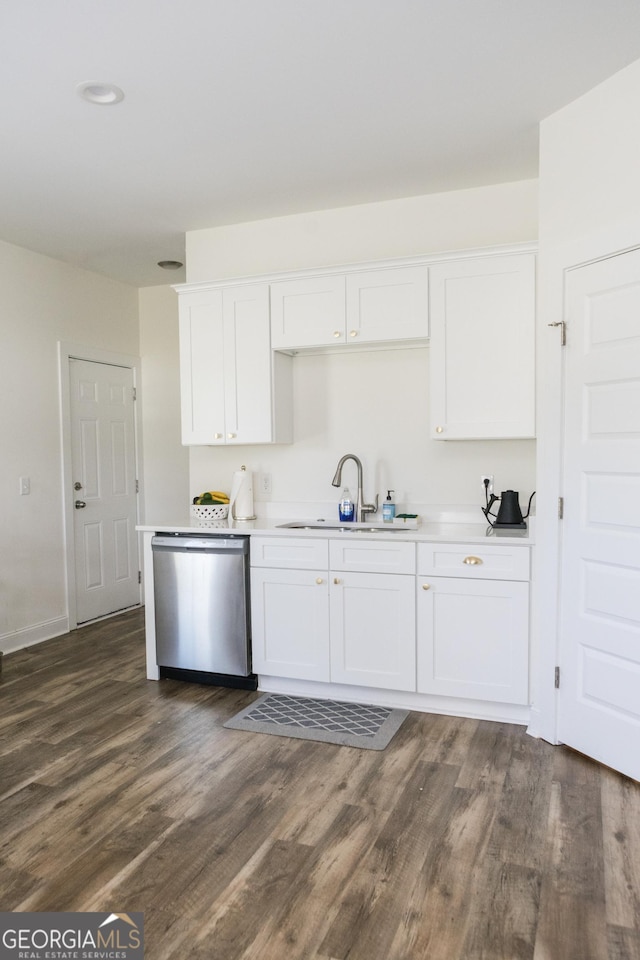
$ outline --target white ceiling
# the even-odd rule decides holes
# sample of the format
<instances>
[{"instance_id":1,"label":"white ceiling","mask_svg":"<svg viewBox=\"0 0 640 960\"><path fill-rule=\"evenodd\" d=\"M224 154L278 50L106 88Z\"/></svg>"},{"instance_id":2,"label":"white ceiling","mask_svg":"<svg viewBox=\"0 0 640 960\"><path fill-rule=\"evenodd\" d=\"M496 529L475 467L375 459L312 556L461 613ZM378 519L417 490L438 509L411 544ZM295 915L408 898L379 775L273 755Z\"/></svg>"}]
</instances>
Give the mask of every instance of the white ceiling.
<instances>
[{"instance_id":1,"label":"white ceiling","mask_svg":"<svg viewBox=\"0 0 640 960\"><path fill-rule=\"evenodd\" d=\"M640 56L640 2L634 0L153 0L2 0L0 12L0 79L4 96L0 116L0 238L137 286L178 282L184 272L168 273L155 266L159 259L184 259L184 231L294 213L536 177L539 121ZM79 98L75 86L87 80L115 82L126 92L123 103L96 107Z\"/></svg>"}]
</instances>

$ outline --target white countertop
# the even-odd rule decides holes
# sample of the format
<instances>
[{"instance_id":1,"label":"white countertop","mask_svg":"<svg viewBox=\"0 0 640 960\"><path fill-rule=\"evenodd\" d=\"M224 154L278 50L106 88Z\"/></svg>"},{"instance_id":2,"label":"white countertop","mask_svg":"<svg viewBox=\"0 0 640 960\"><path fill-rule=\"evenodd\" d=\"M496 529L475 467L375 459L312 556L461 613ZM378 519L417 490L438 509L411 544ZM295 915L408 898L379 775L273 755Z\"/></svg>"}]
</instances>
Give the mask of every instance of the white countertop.
<instances>
[{"instance_id":1,"label":"white countertop","mask_svg":"<svg viewBox=\"0 0 640 960\"><path fill-rule=\"evenodd\" d=\"M534 541L531 530L497 530L485 523L424 521L418 528L387 529L381 524L375 533L357 533L358 526L368 529L378 524L354 524L353 532L318 527L311 529L283 527L288 521L282 518L258 518L252 521L232 521L230 526L227 520L207 521L187 517L177 518L177 522L139 525L136 530L147 533L197 534L222 536L230 532L250 535L298 537L345 538L390 538L417 542L424 541L461 542L470 543L504 540L530 546ZM318 523L316 519L307 521L295 518L297 524ZM324 521L330 526L334 521Z\"/></svg>"}]
</instances>

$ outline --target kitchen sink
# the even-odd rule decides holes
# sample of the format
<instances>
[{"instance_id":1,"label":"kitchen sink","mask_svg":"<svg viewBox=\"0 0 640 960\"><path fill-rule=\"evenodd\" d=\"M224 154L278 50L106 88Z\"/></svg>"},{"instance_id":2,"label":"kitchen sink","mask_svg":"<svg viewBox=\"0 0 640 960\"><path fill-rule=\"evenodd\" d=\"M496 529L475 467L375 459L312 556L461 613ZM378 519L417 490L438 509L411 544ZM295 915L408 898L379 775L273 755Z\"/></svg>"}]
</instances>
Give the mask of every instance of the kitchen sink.
<instances>
[{"instance_id":1,"label":"kitchen sink","mask_svg":"<svg viewBox=\"0 0 640 960\"><path fill-rule=\"evenodd\" d=\"M393 532L406 533L412 530L415 532L415 527L412 528L404 526L394 525L387 523L381 523L376 525L352 523L346 524L332 524L320 520L318 521L294 521L277 525L279 528L297 530L325 530L334 532L359 533L386 533Z\"/></svg>"}]
</instances>

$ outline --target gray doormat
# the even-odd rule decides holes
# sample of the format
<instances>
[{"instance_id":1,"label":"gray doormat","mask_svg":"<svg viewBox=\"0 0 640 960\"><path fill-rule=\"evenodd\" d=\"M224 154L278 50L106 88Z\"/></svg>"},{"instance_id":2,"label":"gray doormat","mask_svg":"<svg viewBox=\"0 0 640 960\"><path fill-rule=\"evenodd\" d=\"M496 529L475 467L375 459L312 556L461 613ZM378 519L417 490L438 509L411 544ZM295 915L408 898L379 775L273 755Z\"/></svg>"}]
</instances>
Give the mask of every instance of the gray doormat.
<instances>
[{"instance_id":1,"label":"gray doormat","mask_svg":"<svg viewBox=\"0 0 640 960\"><path fill-rule=\"evenodd\" d=\"M224 724L226 728L318 741L366 749L381 750L386 747L408 714L406 710L331 700L315 699L278 694L264 694L259 698Z\"/></svg>"}]
</instances>

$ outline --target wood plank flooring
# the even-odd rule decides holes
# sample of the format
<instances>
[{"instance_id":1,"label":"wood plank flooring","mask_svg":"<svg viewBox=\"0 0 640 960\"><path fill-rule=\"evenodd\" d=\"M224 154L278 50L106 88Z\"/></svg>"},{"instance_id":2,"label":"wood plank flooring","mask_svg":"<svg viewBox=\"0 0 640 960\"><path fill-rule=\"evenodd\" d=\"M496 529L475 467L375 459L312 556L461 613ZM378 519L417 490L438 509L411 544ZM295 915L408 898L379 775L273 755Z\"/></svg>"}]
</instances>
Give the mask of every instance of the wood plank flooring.
<instances>
[{"instance_id":1,"label":"wood plank flooring","mask_svg":"<svg viewBox=\"0 0 640 960\"><path fill-rule=\"evenodd\" d=\"M412 713L383 753L223 729L223 722L250 702L255 693L144 678L143 611L133 611L6 657L0 689L0 909L7 911L144 911L147 960L564 960L640 960L640 785L567 750L532 739L518 726Z\"/></svg>"}]
</instances>

